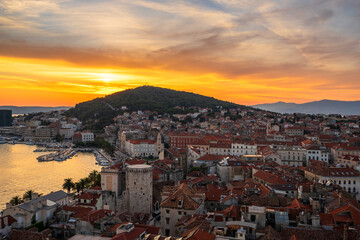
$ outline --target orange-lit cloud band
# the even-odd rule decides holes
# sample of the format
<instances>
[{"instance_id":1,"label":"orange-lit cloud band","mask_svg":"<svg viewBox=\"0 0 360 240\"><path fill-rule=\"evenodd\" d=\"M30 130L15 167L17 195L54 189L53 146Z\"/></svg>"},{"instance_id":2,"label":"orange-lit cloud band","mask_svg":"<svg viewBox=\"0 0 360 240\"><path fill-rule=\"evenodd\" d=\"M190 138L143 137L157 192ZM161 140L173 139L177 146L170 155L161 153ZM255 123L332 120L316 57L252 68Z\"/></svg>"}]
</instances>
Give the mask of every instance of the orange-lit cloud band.
<instances>
[{"instance_id":1,"label":"orange-lit cloud band","mask_svg":"<svg viewBox=\"0 0 360 240\"><path fill-rule=\"evenodd\" d=\"M39 105L46 106L67 105L72 106L79 102L145 84L193 92L246 105L268 102L285 101L299 103L323 99L359 100L360 84L360 48L359 44L360 34L360 5L350 1L329 6L321 1L306 0L299 4L289 1L231 1L223 0L199 3L180 1L173 1L172 5L159 1L115 1L55 0L23 1L5 0L0 2L0 83L0 105Z\"/></svg>"}]
</instances>

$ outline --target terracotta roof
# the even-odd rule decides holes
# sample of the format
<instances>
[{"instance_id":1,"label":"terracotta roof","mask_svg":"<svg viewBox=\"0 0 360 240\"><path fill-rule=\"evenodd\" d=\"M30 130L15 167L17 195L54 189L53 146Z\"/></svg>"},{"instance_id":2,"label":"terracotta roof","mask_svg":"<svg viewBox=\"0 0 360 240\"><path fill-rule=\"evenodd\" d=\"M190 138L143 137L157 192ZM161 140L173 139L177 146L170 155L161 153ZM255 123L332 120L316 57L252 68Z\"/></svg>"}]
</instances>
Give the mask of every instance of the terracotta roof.
<instances>
[{"instance_id":1,"label":"terracotta roof","mask_svg":"<svg viewBox=\"0 0 360 240\"><path fill-rule=\"evenodd\" d=\"M141 234L145 233L145 228L134 227L134 229L129 232L127 232L121 233L113 237L111 240L133 240L138 239L138 238Z\"/></svg>"},{"instance_id":2,"label":"terracotta roof","mask_svg":"<svg viewBox=\"0 0 360 240\"><path fill-rule=\"evenodd\" d=\"M346 167L327 167L309 166L306 171L308 171L313 173L317 175L323 176L336 177L356 177L360 176L360 174L357 170Z\"/></svg>"},{"instance_id":3,"label":"terracotta roof","mask_svg":"<svg viewBox=\"0 0 360 240\"><path fill-rule=\"evenodd\" d=\"M182 183L172 192L168 198L163 201L162 200L161 207L164 208L175 208L191 210L195 210L201 205L196 201L194 200L195 194L188 186L187 184L183 183ZM179 205L179 201L181 201L181 205Z\"/></svg>"},{"instance_id":4,"label":"terracotta roof","mask_svg":"<svg viewBox=\"0 0 360 240\"><path fill-rule=\"evenodd\" d=\"M135 227L141 228L145 229L146 233L151 234L159 234L160 228L159 226L153 226L142 224L134 224Z\"/></svg>"},{"instance_id":5,"label":"terracotta roof","mask_svg":"<svg viewBox=\"0 0 360 240\"><path fill-rule=\"evenodd\" d=\"M340 156L340 159L351 161L353 161L360 162L360 156L354 155L344 155Z\"/></svg>"},{"instance_id":6,"label":"terracotta roof","mask_svg":"<svg viewBox=\"0 0 360 240\"><path fill-rule=\"evenodd\" d=\"M289 183L277 175L265 172L266 171L259 170L252 176L254 177L262 180L267 183L272 185L277 184L287 184Z\"/></svg>"},{"instance_id":7,"label":"terracotta roof","mask_svg":"<svg viewBox=\"0 0 360 240\"><path fill-rule=\"evenodd\" d=\"M293 209L304 210L311 211L312 209L310 205L305 205L301 203L298 199L294 199L290 206L285 207L289 209Z\"/></svg>"},{"instance_id":8,"label":"terracotta roof","mask_svg":"<svg viewBox=\"0 0 360 240\"><path fill-rule=\"evenodd\" d=\"M240 208L240 206L231 206L221 211L220 213L222 213L224 217L239 219L240 219L241 215Z\"/></svg>"},{"instance_id":9,"label":"terracotta roof","mask_svg":"<svg viewBox=\"0 0 360 240\"><path fill-rule=\"evenodd\" d=\"M146 161L142 159L132 158L133 159L129 159L125 161L125 164L133 165L142 164L146 164Z\"/></svg>"},{"instance_id":10,"label":"terracotta roof","mask_svg":"<svg viewBox=\"0 0 360 240\"><path fill-rule=\"evenodd\" d=\"M184 240L214 240L216 236L207 232L201 230L201 229L197 229L187 234L182 236Z\"/></svg>"},{"instance_id":11,"label":"terracotta roof","mask_svg":"<svg viewBox=\"0 0 360 240\"><path fill-rule=\"evenodd\" d=\"M55 240L56 238L51 237L51 230L47 229L41 232L38 232L27 230L13 229L10 234L9 240Z\"/></svg>"},{"instance_id":12,"label":"terracotta roof","mask_svg":"<svg viewBox=\"0 0 360 240\"><path fill-rule=\"evenodd\" d=\"M16 219L9 215L4 216L0 217L0 224L1 228L4 228L5 226L5 222L7 219L7 225L10 226L15 222L17 221Z\"/></svg>"},{"instance_id":13,"label":"terracotta roof","mask_svg":"<svg viewBox=\"0 0 360 240\"><path fill-rule=\"evenodd\" d=\"M225 195L226 193L226 191L220 188L215 188L217 189L211 189L205 192L205 200L210 201L220 201L220 199L221 195Z\"/></svg>"},{"instance_id":14,"label":"terracotta roof","mask_svg":"<svg viewBox=\"0 0 360 240\"><path fill-rule=\"evenodd\" d=\"M220 155L206 154L204 155L197 159L197 160L204 161L220 161L226 156Z\"/></svg>"},{"instance_id":15,"label":"terracotta roof","mask_svg":"<svg viewBox=\"0 0 360 240\"><path fill-rule=\"evenodd\" d=\"M335 209L330 212L333 216L335 221L343 221L348 222L348 221L352 222L357 225L360 225L360 209L356 207L351 204L346 204L343 206ZM345 216L348 216L348 218L343 217ZM346 214L348 215L343 215Z\"/></svg>"},{"instance_id":16,"label":"terracotta roof","mask_svg":"<svg viewBox=\"0 0 360 240\"><path fill-rule=\"evenodd\" d=\"M157 142L153 140L142 139L144 140L127 140L132 144L140 144L144 143L149 144L154 144Z\"/></svg>"},{"instance_id":17,"label":"terracotta roof","mask_svg":"<svg viewBox=\"0 0 360 240\"><path fill-rule=\"evenodd\" d=\"M94 194L90 192L85 192L87 193L83 193L75 197L76 199L80 199L89 200L96 198L96 199L100 197L100 194Z\"/></svg>"},{"instance_id":18,"label":"terracotta roof","mask_svg":"<svg viewBox=\"0 0 360 240\"><path fill-rule=\"evenodd\" d=\"M112 211L110 210L98 209L100 210L93 210L89 212L83 216L81 218L82 221L86 221L90 223L92 226L94 223L94 222L112 213Z\"/></svg>"},{"instance_id":19,"label":"terracotta roof","mask_svg":"<svg viewBox=\"0 0 360 240\"><path fill-rule=\"evenodd\" d=\"M333 215L326 213L319 213L320 219L320 221L321 225L330 226L334 226L335 224L334 220Z\"/></svg>"}]
</instances>

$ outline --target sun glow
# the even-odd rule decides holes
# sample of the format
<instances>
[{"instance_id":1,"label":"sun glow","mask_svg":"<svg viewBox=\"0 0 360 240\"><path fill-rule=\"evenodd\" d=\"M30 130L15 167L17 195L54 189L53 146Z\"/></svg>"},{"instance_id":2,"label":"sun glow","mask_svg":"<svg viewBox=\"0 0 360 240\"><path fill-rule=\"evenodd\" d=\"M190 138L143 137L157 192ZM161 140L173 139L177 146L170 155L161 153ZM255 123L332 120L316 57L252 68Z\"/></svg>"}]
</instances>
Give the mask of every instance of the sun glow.
<instances>
[{"instance_id":1,"label":"sun glow","mask_svg":"<svg viewBox=\"0 0 360 240\"><path fill-rule=\"evenodd\" d=\"M121 74L113 73L91 73L88 75L96 77L92 80L101 81L102 81L106 83L111 82L122 80L126 80L130 78L131 76Z\"/></svg>"}]
</instances>

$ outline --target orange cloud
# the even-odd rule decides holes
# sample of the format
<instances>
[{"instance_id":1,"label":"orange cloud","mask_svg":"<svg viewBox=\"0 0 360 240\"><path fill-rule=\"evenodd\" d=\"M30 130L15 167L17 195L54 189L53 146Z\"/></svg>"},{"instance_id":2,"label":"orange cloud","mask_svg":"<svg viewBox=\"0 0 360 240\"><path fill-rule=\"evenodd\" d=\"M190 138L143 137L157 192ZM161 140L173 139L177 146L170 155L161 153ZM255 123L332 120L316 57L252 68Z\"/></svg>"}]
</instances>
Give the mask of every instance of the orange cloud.
<instances>
[{"instance_id":1,"label":"orange cloud","mask_svg":"<svg viewBox=\"0 0 360 240\"><path fill-rule=\"evenodd\" d=\"M38 105L73 105L81 101L146 84L194 92L246 105L283 100L298 103L323 99L358 100L360 85L358 80L360 59L358 16L355 11L359 6L351 6L355 13L345 11L348 6L341 4L330 6L325 3L305 0L299 5L287 1L280 4L276 1L249 1L237 2L224 0L207 2L191 2L174 0L171 4L138 0L130 1L110 1L103 2L79 0L55 1L44 0L23 2L19 1L5 0L0 2L0 10L4 10L0 20L0 58L1 104ZM346 27L353 26L353 30Z\"/></svg>"}]
</instances>

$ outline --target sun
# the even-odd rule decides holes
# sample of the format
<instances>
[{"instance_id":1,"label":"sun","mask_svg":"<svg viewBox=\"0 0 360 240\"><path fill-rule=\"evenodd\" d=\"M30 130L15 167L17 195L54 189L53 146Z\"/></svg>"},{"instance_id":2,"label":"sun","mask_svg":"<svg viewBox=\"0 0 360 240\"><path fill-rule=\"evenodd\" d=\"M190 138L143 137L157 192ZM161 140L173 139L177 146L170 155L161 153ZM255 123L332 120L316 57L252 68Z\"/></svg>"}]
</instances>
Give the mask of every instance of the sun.
<instances>
[{"instance_id":1,"label":"sun","mask_svg":"<svg viewBox=\"0 0 360 240\"><path fill-rule=\"evenodd\" d=\"M109 73L96 73L94 74L97 78L97 80L105 82L110 82L122 79L122 76L117 74Z\"/></svg>"}]
</instances>

